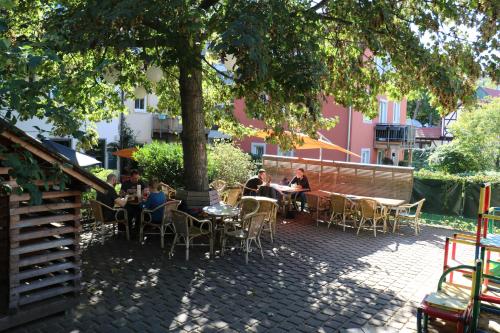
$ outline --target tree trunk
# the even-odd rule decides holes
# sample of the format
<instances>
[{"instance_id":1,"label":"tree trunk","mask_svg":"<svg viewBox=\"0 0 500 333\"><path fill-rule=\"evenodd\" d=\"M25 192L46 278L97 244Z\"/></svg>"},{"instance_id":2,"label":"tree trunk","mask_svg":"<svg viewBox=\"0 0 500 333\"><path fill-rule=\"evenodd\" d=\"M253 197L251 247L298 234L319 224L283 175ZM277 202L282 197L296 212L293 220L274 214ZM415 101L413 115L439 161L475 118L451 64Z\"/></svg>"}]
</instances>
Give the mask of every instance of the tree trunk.
<instances>
[{"instance_id":1,"label":"tree trunk","mask_svg":"<svg viewBox=\"0 0 500 333\"><path fill-rule=\"evenodd\" d=\"M207 153L206 149L207 141L207 137L205 131L205 119L203 109L202 82L201 59L199 64L191 62L187 63L181 63L179 67L180 72L179 81L182 115L182 125L183 127L181 137L183 149L184 171L184 175L186 190L197 191L204 191L208 190L207 164Z\"/></svg>"}]
</instances>

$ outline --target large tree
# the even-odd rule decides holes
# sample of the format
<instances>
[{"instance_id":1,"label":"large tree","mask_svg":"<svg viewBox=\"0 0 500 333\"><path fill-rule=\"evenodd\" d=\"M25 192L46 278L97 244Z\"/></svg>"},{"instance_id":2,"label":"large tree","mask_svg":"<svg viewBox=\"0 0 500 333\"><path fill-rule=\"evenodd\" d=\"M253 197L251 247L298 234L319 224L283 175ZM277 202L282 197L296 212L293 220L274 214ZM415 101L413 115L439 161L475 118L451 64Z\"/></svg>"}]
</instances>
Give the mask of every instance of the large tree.
<instances>
[{"instance_id":1,"label":"large tree","mask_svg":"<svg viewBox=\"0 0 500 333\"><path fill-rule=\"evenodd\" d=\"M286 146L290 137L280 135L284 129L314 135L318 129L332 127L336 119L325 119L321 113L321 104L327 95L333 96L336 102L370 115L376 113L376 95L387 92L400 96L416 89L427 89L432 96L431 100L443 110L454 110L459 102L466 103L472 99L475 80L486 72L493 78L498 78L497 57L490 50L498 47L497 5L495 1L429 1L425 0L395 1L346 0L340 1L314 0L175 0L28 0L22 1L0 0L0 60L8 59L0 64L0 102L11 119L14 115L10 110L18 110L20 118L47 117L59 133L75 133L85 140L85 134L77 131L82 123L113 117L123 109L117 87L131 98L135 86L143 86L161 96L158 111L182 115L185 175L187 188L193 190L207 190L206 127L215 124L236 132L240 129L232 114L232 99L244 96L247 115L264 120L272 133L272 139ZM151 66L160 66L165 77L154 85L146 79L144 72ZM236 64L231 72L221 71L218 61L236 57ZM466 39L471 30L479 35L472 41ZM117 79L103 80L107 72L108 78L119 72Z\"/></svg>"}]
</instances>

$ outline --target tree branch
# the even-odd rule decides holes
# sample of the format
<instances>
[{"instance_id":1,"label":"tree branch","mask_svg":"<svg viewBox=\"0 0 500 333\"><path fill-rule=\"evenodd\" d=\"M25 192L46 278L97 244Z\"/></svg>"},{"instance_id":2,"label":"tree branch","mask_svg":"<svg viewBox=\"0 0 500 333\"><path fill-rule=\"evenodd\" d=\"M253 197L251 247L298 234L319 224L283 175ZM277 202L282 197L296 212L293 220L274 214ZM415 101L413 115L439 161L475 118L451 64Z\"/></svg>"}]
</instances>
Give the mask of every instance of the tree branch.
<instances>
[{"instance_id":1,"label":"tree branch","mask_svg":"<svg viewBox=\"0 0 500 333\"><path fill-rule=\"evenodd\" d=\"M219 70L214 66L207 61L205 57L202 57L202 60L207 64L219 74L228 79L234 80L234 78L233 77L226 74L226 73Z\"/></svg>"}]
</instances>

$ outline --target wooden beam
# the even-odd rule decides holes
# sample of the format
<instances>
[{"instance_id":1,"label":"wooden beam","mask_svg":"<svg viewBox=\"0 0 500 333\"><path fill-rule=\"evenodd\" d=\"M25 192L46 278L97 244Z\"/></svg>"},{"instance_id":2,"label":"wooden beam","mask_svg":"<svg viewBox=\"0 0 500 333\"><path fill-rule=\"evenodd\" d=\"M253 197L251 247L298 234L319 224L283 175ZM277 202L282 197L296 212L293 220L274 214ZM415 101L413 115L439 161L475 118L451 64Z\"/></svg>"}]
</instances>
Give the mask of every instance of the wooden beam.
<instances>
[{"instance_id":1,"label":"wooden beam","mask_svg":"<svg viewBox=\"0 0 500 333\"><path fill-rule=\"evenodd\" d=\"M62 259L70 257L73 257L76 253L72 250L61 250L55 252L43 254L32 256L25 258L19 260L19 267L23 267L36 264L47 262L54 260Z\"/></svg>"},{"instance_id":2,"label":"wooden beam","mask_svg":"<svg viewBox=\"0 0 500 333\"><path fill-rule=\"evenodd\" d=\"M81 202L71 203L73 202L69 202L65 203L47 204L46 204L34 206L27 206L18 208L14 208L10 210L10 214L12 215L16 215L30 213L35 213L40 212L60 210L65 209L76 208L81 207Z\"/></svg>"},{"instance_id":3,"label":"wooden beam","mask_svg":"<svg viewBox=\"0 0 500 333\"><path fill-rule=\"evenodd\" d=\"M16 292L21 293L38 289L53 285L70 281L78 279L80 274L66 273L61 274L37 280L33 282L27 283L22 284L16 288Z\"/></svg>"},{"instance_id":4,"label":"wooden beam","mask_svg":"<svg viewBox=\"0 0 500 333\"><path fill-rule=\"evenodd\" d=\"M56 215L38 218L25 219L11 224L10 228L13 229L18 229L24 227L28 227L41 225L59 222L71 221L78 217L73 214L64 214L62 215Z\"/></svg>"},{"instance_id":5,"label":"wooden beam","mask_svg":"<svg viewBox=\"0 0 500 333\"><path fill-rule=\"evenodd\" d=\"M74 269L79 267L72 262L66 262L64 263L54 264L44 267L36 267L32 269L25 270L17 274L17 277L19 281L26 279L44 275L60 271L64 271Z\"/></svg>"},{"instance_id":6,"label":"wooden beam","mask_svg":"<svg viewBox=\"0 0 500 333\"><path fill-rule=\"evenodd\" d=\"M20 233L14 241L23 241L27 240L40 238L60 235L72 233L76 233L81 231L81 227L71 227L70 226L66 227L45 228L30 232Z\"/></svg>"},{"instance_id":7,"label":"wooden beam","mask_svg":"<svg viewBox=\"0 0 500 333\"><path fill-rule=\"evenodd\" d=\"M60 198L76 196L81 195L81 191L51 191L47 192L42 192L42 199L49 199ZM9 200L12 202L26 201L30 200L30 194L22 194L20 195L11 195Z\"/></svg>"},{"instance_id":8,"label":"wooden beam","mask_svg":"<svg viewBox=\"0 0 500 333\"><path fill-rule=\"evenodd\" d=\"M35 302L41 301L56 296L73 292L75 288L72 286L63 286L61 287L56 288L52 288L42 291L33 293L29 295L23 296L20 297L19 303L21 306L24 305Z\"/></svg>"},{"instance_id":9,"label":"wooden beam","mask_svg":"<svg viewBox=\"0 0 500 333\"><path fill-rule=\"evenodd\" d=\"M58 239L50 241L44 241L18 247L18 248L11 250L11 254L19 255L24 254L50 249L57 248L65 246L74 245L74 238L64 238L62 239Z\"/></svg>"},{"instance_id":10,"label":"wooden beam","mask_svg":"<svg viewBox=\"0 0 500 333\"><path fill-rule=\"evenodd\" d=\"M31 144L26 142L17 136L7 131L3 131L0 135L17 144L39 157L51 163L55 163L59 165L64 172L73 177L77 179L84 184L88 184L94 188L98 191L104 193L109 190L94 182L89 178L84 176L75 170L71 167L67 167L63 165L63 163L51 155L36 147Z\"/></svg>"}]
</instances>

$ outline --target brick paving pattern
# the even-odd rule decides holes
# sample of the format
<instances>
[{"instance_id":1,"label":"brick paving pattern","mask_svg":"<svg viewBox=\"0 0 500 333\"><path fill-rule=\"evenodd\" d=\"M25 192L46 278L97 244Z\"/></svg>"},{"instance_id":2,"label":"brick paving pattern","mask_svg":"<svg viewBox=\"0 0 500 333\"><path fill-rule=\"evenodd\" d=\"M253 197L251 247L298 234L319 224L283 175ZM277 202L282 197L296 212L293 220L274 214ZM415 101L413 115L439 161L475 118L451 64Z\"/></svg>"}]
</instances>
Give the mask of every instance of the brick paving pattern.
<instances>
[{"instance_id":1,"label":"brick paving pattern","mask_svg":"<svg viewBox=\"0 0 500 333\"><path fill-rule=\"evenodd\" d=\"M256 252L251 253L249 265L245 265L244 257L240 252L228 251L224 257L208 258L204 248L192 248L189 262L185 262L183 248L179 246L173 258L159 248L159 238L152 236L141 246L137 241L127 242L122 235L108 237L103 245L95 240L88 246L89 233L84 233L85 248L83 254L83 289L79 306L63 315L54 316L17 328L15 332L190 332L416 332L415 307L427 292L434 290L441 272L444 240L453 231L425 226L421 235L417 237L407 228L397 235L380 233L375 239L370 231L361 232L358 237L352 229L344 232L339 228L316 227L306 215L294 220L288 220L278 225L277 239L272 245L264 234L265 260Z\"/></svg>"}]
</instances>

